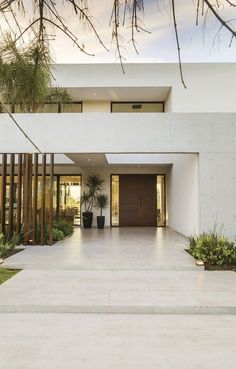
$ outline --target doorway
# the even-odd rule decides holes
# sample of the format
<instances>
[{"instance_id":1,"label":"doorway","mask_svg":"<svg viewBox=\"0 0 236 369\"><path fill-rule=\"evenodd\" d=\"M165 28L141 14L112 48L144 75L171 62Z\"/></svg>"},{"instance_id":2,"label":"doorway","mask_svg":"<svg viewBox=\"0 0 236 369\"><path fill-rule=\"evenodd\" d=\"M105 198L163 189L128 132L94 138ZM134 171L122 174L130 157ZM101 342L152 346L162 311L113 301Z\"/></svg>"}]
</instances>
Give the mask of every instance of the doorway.
<instances>
[{"instance_id":1,"label":"doorway","mask_svg":"<svg viewBox=\"0 0 236 369\"><path fill-rule=\"evenodd\" d=\"M165 175L147 174L122 174L118 175L112 175L111 182L111 226L148 226L152 227L161 226L165 226Z\"/></svg>"}]
</instances>

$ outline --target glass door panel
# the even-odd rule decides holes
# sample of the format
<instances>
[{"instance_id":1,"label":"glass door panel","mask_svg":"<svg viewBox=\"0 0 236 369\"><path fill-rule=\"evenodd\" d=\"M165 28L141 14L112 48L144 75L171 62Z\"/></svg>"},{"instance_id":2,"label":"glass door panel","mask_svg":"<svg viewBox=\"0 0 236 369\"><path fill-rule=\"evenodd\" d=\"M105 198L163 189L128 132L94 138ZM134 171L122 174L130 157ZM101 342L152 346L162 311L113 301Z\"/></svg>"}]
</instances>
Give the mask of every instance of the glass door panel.
<instances>
[{"instance_id":1,"label":"glass door panel","mask_svg":"<svg viewBox=\"0 0 236 369\"><path fill-rule=\"evenodd\" d=\"M165 205L165 176L163 175L157 175L157 225L160 226L165 226L166 224Z\"/></svg>"},{"instance_id":2,"label":"glass door panel","mask_svg":"<svg viewBox=\"0 0 236 369\"><path fill-rule=\"evenodd\" d=\"M60 176L60 181L59 186L60 190L59 195L59 218L68 223L79 226L81 223L80 198L81 200L81 176Z\"/></svg>"}]
</instances>

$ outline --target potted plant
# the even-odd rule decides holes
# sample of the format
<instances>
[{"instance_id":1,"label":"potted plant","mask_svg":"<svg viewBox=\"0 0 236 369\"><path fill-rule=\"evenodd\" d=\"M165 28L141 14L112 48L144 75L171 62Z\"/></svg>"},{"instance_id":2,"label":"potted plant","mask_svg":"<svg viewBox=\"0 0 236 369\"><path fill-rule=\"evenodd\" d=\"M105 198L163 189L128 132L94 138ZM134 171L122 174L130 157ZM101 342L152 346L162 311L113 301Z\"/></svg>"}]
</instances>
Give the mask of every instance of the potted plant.
<instances>
[{"instance_id":1,"label":"potted plant","mask_svg":"<svg viewBox=\"0 0 236 369\"><path fill-rule=\"evenodd\" d=\"M90 177L89 175L84 183L88 190L87 192L83 192L81 199L81 204L84 204L85 210L82 214L84 228L92 228L93 214L92 210L96 200L98 193L102 191L103 187L104 179L99 175L90 175Z\"/></svg>"},{"instance_id":2,"label":"potted plant","mask_svg":"<svg viewBox=\"0 0 236 369\"><path fill-rule=\"evenodd\" d=\"M100 214L101 215L97 216L97 225L98 229L102 229L104 228L105 220L105 216L102 215L102 211L108 207L109 205L109 196L105 194L98 194L96 198L96 202L95 204L96 208L100 209Z\"/></svg>"}]
</instances>

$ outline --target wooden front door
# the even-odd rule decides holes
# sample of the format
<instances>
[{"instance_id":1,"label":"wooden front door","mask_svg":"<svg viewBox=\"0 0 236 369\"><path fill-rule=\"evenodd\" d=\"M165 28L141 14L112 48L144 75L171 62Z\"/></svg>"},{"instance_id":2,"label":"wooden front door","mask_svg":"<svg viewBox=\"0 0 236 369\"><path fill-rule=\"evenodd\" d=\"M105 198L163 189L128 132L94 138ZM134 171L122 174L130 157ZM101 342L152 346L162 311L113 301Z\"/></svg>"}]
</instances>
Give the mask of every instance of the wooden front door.
<instances>
[{"instance_id":1,"label":"wooden front door","mask_svg":"<svg viewBox=\"0 0 236 369\"><path fill-rule=\"evenodd\" d=\"M119 226L157 226L157 209L156 180L156 175L119 175Z\"/></svg>"}]
</instances>

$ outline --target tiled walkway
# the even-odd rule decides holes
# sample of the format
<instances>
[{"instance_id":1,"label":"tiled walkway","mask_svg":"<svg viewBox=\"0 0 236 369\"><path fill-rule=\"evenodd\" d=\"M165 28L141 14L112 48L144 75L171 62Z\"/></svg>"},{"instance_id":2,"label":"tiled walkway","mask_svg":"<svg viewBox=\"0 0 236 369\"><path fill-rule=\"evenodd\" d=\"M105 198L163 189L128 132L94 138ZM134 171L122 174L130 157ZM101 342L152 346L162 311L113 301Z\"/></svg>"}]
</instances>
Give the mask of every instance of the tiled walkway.
<instances>
[{"instance_id":1,"label":"tiled walkway","mask_svg":"<svg viewBox=\"0 0 236 369\"><path fill-rule=\"evenodd\" d=\"M184 251L186 247L186 238L169 229L140 228L118 229L95 230L76 230L74 236L51 247L29 247L7 260L4 265L10 267L21 267L25 269L0 287L0 369L144 369L235 369L236 355L235 347L236 337L236 272L207 272L195 266L193 259Z\"/></svg>"},{"instance_id":2,"label":"tiled walkway","mask_svg":"<svg viewBox=\"0 0 236 369\"><path fill-rule=\"evenodd\" d=\"M28 246L24 251L17 254L10 258L5 262L5 266L12 267L18 267L26 269L76 269L99 270L195 270L197 269L191 256L184 251L187 245L186 238L170 229L166 228L109 228L102 230L92 229L88 230L76 229L73 236L50 247L42 247Z\"/></svg>"}]
</instances>

